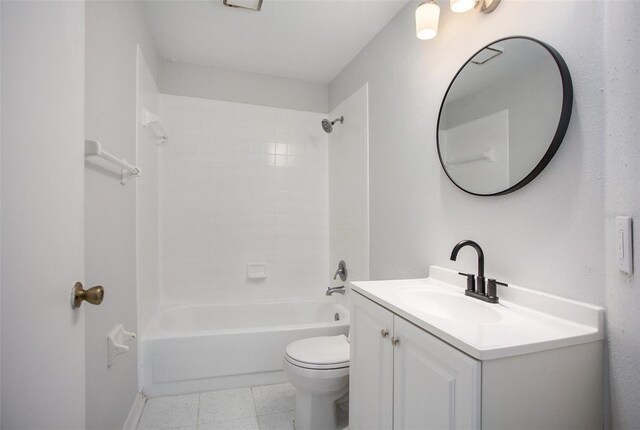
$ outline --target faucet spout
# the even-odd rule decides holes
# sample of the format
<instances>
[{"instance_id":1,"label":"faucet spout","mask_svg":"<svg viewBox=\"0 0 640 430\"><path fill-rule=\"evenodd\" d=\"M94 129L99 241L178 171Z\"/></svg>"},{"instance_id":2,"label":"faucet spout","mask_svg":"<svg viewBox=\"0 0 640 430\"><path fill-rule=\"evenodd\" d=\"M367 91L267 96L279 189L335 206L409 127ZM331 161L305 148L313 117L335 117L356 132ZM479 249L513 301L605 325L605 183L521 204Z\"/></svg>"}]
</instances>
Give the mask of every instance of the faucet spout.
<instances>
[{"instance_id":1,"label":"faucet spout","mask_svg":"<svg viewBox=\"0 0 640 430\"><path fill-rule=\"evenodd\" d=\"M471 240L464 240L456 244L451 253L450 260L455 261L457 258L458 253L462 248L466 246L470 246L474 248L478 255L478 272L477 277L483 279L484 279L484 254L482 249L479 244Z\"/></svg>"},{"instance_id":2,"label":"faucet spout","mask_svg":"<svg viewBox=\"0 0 640 430\"><path fill-rule=\"evenodd\" d=\"M484 266L484 254L482 248L475 242L471 240L464 240L455 245L451 253L450 260L455 261L459 252L463 247L470 246L476 250L478 257L478 273L476 277L472 274L459 272L459 274L465 276L467 281L467 286L465 291L465 295L491 303L498 303L497 289L497 285L508 286L506 283L499 282L494 279L489 279L485 289Z\"/></svg>"},{"instance_id":3,"label":"faucet spout","mask_svg":"<svg viewBox=\"0 0 640 430\"><path fill-rule=\"evenodd\" d=\"M335 293L344 295L345 293L345 288L344 286L341 286L337 287L328 287L328 288L325 295L330 296Z\"/></svg>"}]
</instances>

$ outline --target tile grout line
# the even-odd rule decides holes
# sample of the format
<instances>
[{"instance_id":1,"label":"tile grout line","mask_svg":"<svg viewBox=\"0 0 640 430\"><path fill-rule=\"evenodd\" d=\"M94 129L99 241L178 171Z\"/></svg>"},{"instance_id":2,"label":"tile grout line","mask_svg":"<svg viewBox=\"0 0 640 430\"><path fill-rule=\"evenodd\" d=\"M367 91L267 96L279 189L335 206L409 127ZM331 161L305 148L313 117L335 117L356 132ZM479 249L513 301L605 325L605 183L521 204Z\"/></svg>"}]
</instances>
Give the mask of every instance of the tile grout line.
<instances>
[{"instance_id":1,"label":"tile grout line","mask_svg":"<svg viewBox=\"0 0 640 430\"><path fill-rule=\"evenodd\" d=\"M201 401L201 392L198 392L198 401L197 406L196 421L195 426L196 424L196 430L198 430L199 426L199 420Z\"/></svg>"},{"instance_id":2,"label":"tile grout line","mask_svg":"<svg viewBox=\"0 0 640 430\"><path fill-rule=\"evenodd\" d=\"M259 419L257 410L257 406L255 397L254 388L252 385L250 388L252 400L253 402L255 415L256 421L258 425L258 430L262 430L261 427Z\"/></svg>"},{"instance_id":3,"label":"tile grout line","mask_svg":"<svg viewBox=\"0 0 640 430\"><path fill-rule=\"evenodd\" d=\"M251 401L254 407L254 413L247 418L254 417L258 430L264 429L259 418L263 416L267 417L285 414L290 416L292 410L289 409L285 412L277 412L273 411L259 415L257 407L257 397L255 391L255 389L260 387L251 386L246 388L250 389ZM208 424L206 423L200 423L199 418L202 413L202 396L203 392L199 392L197 393L197 405L196 416L195 429L202 429L201 424ZM167 396L167 398L173 397L182 398L189 396L188 395ZM225 421L235 421L243 418L233 418ZM148 408L150 402L147 402L143 411ZM189 426L189 424L183 423L179 427ZM172 430L177 430L177 428L171 427ZM230 391L228 390L218 390L221 391ZM137 430L139 427L140 423L138 423Z\"/></svg>"}]
</instances>

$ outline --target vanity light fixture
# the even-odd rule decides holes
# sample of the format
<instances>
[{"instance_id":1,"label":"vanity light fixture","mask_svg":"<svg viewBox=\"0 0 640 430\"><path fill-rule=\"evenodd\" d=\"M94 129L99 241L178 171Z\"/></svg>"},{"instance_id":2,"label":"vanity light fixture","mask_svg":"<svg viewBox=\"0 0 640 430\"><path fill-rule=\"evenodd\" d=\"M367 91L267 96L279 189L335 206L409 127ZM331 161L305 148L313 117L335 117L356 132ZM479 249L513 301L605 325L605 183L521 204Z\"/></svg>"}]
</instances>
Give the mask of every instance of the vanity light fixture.
<instances>
[{"instance_id":1,"label":"vanity light fixture","mask_svg":"<svg viewBox=\"0 0 640 430\"><path fill-rule=\"evenodd\" d=\"M450 7L452 11L456 13L460 13L468 11L472 9L476 6L476 0L450 0Z\"/></svg>"},{"instance_id":2,"label":"vanity light fixture","mask_svg":"<svg viewBox=\"0 0 640 430\"><path fill-rule=\"evenodd\" d=\"M427 0L420 4L416 10L415 14L416 22L416 35L419 39L424 40L433 39L437 34L439 20L440 8L435 2L434 0Z\"/></svg>"},{"instance_id":3,"label":"vanity light fixture","mask_svg":"<svg viewBox=\"0 0 640 430\"><path fill-rule=\"evenodd\" d=\"M435 2L435 0L426 0L417 7L416 12L416 34L419 39L424 40L433 39L437 34L440 8ZM501 0L450 0L450 7L453 12L460 13L468 11L477 6L482 13L490 13L497 8Z\"/></svg>"},{"instance_id":4,"label":"vanity light fixture","mask_svg":"<svg viewBox=\"0 0 640 430\"><path fill-rule=\"evenodd\" d=\"M476 4L480 8L480 12L485 13L487 14L492 12L497 8L500 3L501 0L478 0Z\"/></svg>"},{"instance_id":5,"label":"vanity light fixture","mask_svg":"<svg viewBox=\"0 0 640 430\"><path fill-rule=\"evenodd\" d=\"M460 13L469 11L475 7L479 7L480 11L484 13L489 13L496 9L500 2L500 0L450 0L450 7L453 12Z\"/></svg>"}]
</instances>

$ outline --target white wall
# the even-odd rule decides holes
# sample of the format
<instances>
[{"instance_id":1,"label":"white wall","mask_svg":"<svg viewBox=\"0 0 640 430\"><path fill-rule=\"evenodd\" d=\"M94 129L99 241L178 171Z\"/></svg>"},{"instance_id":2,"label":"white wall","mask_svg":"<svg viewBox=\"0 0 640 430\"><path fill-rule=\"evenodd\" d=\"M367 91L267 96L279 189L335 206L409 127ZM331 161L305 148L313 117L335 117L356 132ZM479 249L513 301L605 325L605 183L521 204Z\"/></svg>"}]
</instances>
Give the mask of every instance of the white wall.
<instances>
[{"instance_id":1,"label":"white wall","mask_svg":"<svg viewBox=\"0 0 640 430\"><path fill-rule=\"evenodd\" d=\"M431 41L420 41L415 36L414 14L417 3L408 4L361 52L330 85L330 103L332 107L365 82L369 82L370 128L370 187L371 279L425 276L430 263L462 270L475 271L474 252L461 252L458 263L449 261L450 250L461 239L475 239L485 249L487 273L505 281L595 303L602 303L603 263L602 118L602 64L600 59L602 3L562 1L554 2L519 1L503 3L493 14L485 15L474 12L454 15L443 6L438 37ZM438 109L449 82L461 65L479 48L503 36L527 34L550 43L563 55L572 73L575 92L574 112L564 143L545 171L526 187L513 194L494 198L482 198L466 194L456 188L443 173L438 160L435 138Z\"/></svg>"},{"instance_id":2,"label":"white wall","mask_svg":"<svg viewBox=\"0 0 640 430\"><path fill-rule=\"evenodd\" d=\"M82 218L84 71L84 22L85 6L83 2L39 2L1 1L1 31L2 164L1 168L2 244L2 322L2 406L0 427L4 429L81 429L85 423L84 350L85 307L75 311L70 308L69 297L71 287L83 277L83 222Z\"/></svg>"},{"instance_id":3,"label":"white wall","mask_svg":"<svg viewBox=\"0 0 640 430\"><path fill-rule=\"evenodd\" d=\"M431 41L419 41L415 36L414 12L418 3L408 4L330 84L330 107L335 106L363 82L369 82L370 122L370 169L371 279L424 276L430 263L462 270L476 270L473 252L460 253L458 262L449 261L450 248L461 239L475 239L485 250L487 274L507 282L607 306L610 341L612 420L618 428L633 428L640 422L638 376L638 277L624 277L613 266L613 215L620 212L634 214L638 222L638 61L636 53L638 40L638 6L637 2L520 1L503 3L489 16L473 12L456 16L443 7L438 37ZM513 194L492 198L473 197L459 190L444 176L438 161L435 138L438 109L448 83L462 63L481 46L510 35L529 35L551 44L562 54L571 72L575 92L572 120L561 148L546 169L530 184Z\"/></svg>"},{"instance_id":4,"label":"white wall","mask_svg":"<svg viewBox=\"0 0 640 430\"><path fill-rule=\"evenodd\" d=\"M276 107L314 112L328 112L328 89L327 85L265 75L183 63L164 61L158 86L163 94L197 97L210 99Z\"/></svg>"},{"instance_id":5,"label":"white wall","mask_svg":"<svg viewBox=\"0 0 640 430\"><path fill-rule=\"evenodd\" d=\"M2 55L0 55L0 119L2 118L2 110L1 106L2 102ZM2 121L0 120L0 191L2 188L1 178L2 176L1 172L2 168L1 156L2 140ZM0 387L2 386L2 359L1 361L2 353L2 337L1 335L2 331L0 329ZM0 273L2 273L2 251L1 228L0 229ZM2 304L1 299L2 293L1 280L0 276L0 321L2 320L1 315ZM2 214L1 197L0 200L0 228L2 225ZM1 387L0 389L0 414L2 410L2 393ZM0 7L0 24L2 21L2 7ZM2 33L0 30L0 48L2 45ZM0 417L0 427L2 422L1 415Z\"/></svg>"},{"instance_id":6,"label":"white wall","mask_svg":"<svg viewBox=\"0 0 640 430\"><path fill-rule=\"evenodd\" d=\"M105 335L117 323L123 323L127 330L137 332L136 289L136 191L135 178L123 187L119 181L119 169L92 159L86 163L85 193L86 279L88 285L102 284L106 290L103 305L88 308L86 337L87 349L87 428L121 429L138 390L136 372L136 344L132 345L130 352L119 357L111 368L107 368ZM151 69L157 76L158 67L151 39L147 31L141 2L89 1L86 7L86 137L103 142L106 151L136 163L136 62L137 44L141 45Z\"/></svg>"},{"instance_id":7,"label":"white wall","mask_svg":"<svg viewBox=\"0 0 640 430\"><path fill-rule=\"evenodd\" d=\"M369 280L369 214L368 161L368 91L365 83L329 114L331 120L344 116L344 124L336 123L329 137L329 218L330 244L329 273L332 286L349 285L339 279L331 280L341 259L347 263L347 282Z\"/></svg>"},{"instance_id":8,"label":"white wall","mask_svg":"<svg viewBox=\"0 0 640 430\"><path fill-rule=\"evenodd\" d=\"M285 298L316 295L325 288L328 263L328 214L327 137L320 125L323 115L307 112L162 94L160 115L171 139L160 148L161 176L160 210L161 252L161 286L163 303L218 301L242 299ZM247 263L267 263L267 278L262 280L247 278Z\"/></svg>"},{"instance_id":9,"label":"white wall","mask_svg":"<svg viewBox=\"0 0 640 430\"><path fill-rule=\"evenodd\" d=\"M605 302L608 313L607 322L608 329L612 428L627 429L637 428L640 424L640 369L638 364L640 360L640 271L640 99L640 59L638 55L638 48L640 41L640 2L606 2L604 22L604 54L606 78L604 82L606 127L601 144L604 148L606 185L605 192L605 262L606 276ZM634 239L635 247L634 262L635 274L629 277L618 270L615 263L615 215L629 215L634 217Z\"/></svg>"}]
</instances>

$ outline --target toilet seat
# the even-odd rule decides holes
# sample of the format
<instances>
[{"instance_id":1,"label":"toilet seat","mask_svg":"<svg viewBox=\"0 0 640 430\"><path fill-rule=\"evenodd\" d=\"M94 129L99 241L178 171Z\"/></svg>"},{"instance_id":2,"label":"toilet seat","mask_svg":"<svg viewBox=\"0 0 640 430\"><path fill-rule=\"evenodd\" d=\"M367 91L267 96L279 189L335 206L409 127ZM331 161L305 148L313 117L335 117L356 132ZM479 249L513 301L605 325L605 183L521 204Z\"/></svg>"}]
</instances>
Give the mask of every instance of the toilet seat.
<instances>
[{"instance_id":1,"label":"toilet seat","mask_svg":"<svg viewBox=\"0 0 640 430\"><path fill-rule=\"evenodd\" d=\"M296 360L287 355L285 358L287 362L295 366L302 368L313 370L333 370L338 369L349 368L349 362L338 363L334 364L321 364L307 363Z\"/></svg>"},{"instance_id":2,"label":"toilet seat","mask_svg":"<svg viewBox=\"0 0 640 430\"><path fill-rule=\"evenodd\" d=\"M304 368L322 370L340 369L349 367L349 343L345 335L339 335L335 336L325 336L309 338L293 342L287 346L286 350L285 359L293 365Z\"/></svg>"}]
</instances>

